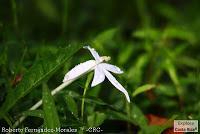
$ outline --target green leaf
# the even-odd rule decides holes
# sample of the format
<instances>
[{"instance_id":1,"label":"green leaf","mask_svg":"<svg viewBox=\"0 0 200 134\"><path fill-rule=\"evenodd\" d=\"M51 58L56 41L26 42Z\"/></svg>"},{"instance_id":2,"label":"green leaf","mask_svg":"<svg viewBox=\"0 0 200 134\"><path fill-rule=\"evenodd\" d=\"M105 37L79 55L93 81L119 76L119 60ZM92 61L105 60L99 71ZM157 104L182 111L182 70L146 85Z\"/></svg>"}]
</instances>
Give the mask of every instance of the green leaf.
<instances>
[{"instance_id":1,"label":"green leaf","mask_svg":"<svg viewBox=\"0 0 200 134\"><path fill-rule=\"evenodd\" d=\"M77 105L75 101L72 96L68 95L65 95L65 101L68 107L68 108L72 114L76 117L78 117L78 110Z\"/></svg>"},{"instance_id":2,"label":"green leaf","mask_svg":"<svg viewBox=\"0 0 200 134\"><path fill-rule=\"evenodd\" d=\"M8 113L7 115L3 117L4 119L10 127L13 127L12 122L14 122L14 121L10 116Z\"/></svg>"},{"instance_id":3,"label":"green leaf","mask_svg":"<svg viewBox=\"0 0 200 134\"><path fill-rule=\"evenodd\" d=\"M176 87L176 89L177 93L181 100L183 96L183 90L180 84L179 78L175 67L173 63L170 59L166 59L166 63L165 64L166 66L165 67L172 81Z\"/></svg>"},{"instance_id":4,"label":"green leaf","mask_svg":"<svg viewBox=\"0 0 200 134\"><path fill-rule=\"evenodd\" d=\"M118 61L120 65L121 63L121 65L126 63L133 53L134 47L131 43L130 45L124 46L126 48L122 51L121 52L118 57Z\"/></svg>"},{"instance_id":5,"label":"green leaf","mask_svg":"<svg viewBox=\"0 0 200 134\"><path fill-rule=\"evenodd\" d=\"M165 37L163 38L170 39L176 38L177 39L185 40L191 43L195 43L197 39L196 38L194 34L192 32L182 28L172 26L168 26L164 31L163 35Z\"/></svg>"},{"instance_id":6,"label":"green leaf","mask_svg":"<svg viewBox=\"0 0 200 134\"><path fill-rule=\"evenodd\" d=\"M141 86L136 89L133 93L132 96L134 97L138 95L139 94L152 89L156 87L156 85L152 84L148 84Z\"/></svg>"},{"instance_id":7,"label":"green leaf","mask_svg":"<svg viewBox=\"0 0 200 134\"><path fill-rule=\"evenodd\" d=\"M167 84L159 84L159 86L157 86L158 91L157 89L156 91L157 93L162 95L171 96L172 97L177 95L176 91L174 89L173 85Z\"/></svg>"},{"instance_id":8,"label":"green leaf","mask_svg":"<svg viewBox=\"0 0 200 134\"><path fill-rule=\"evenodd\" d=\"M163 125L164 126L146 126L142 131L141 130L142 134L161 134L167 127Z\"/></svg>"},{"instance_id":9,"label":"green leaf","mask_svg":"<svg viewBox=\"0 0 200 134\"><path fill-rule=\"evenodd\" d=\"M47 17L52 20L55 21L59 18L59 14L54 2L51 0L45 0L43 1L39 0L34 1L36 2L36 5L37 7L45 17Z\"/></svg>"},{"instance_id":10,"label":"green leaf","mask_svg":"<svg viewBox=\"0 0 200 134\"><path fill-rule=\"evenodd\" d=\"M59 117L58 116L56 108L53 97L46 84L43 84L43 95L42 99L43 103L44 119L46 127L50 129L55 129L60 127Z\"/></svg>"},{"instance_id":11,"label":"green leaf","mask_svg":"<svg viewBox=\"0 0 200 134\"><path fill-rule=\"evenodd\" d=\"M113 38L116 33L118 29L116 28L112 28L107 30L106 30L99 34L93 41L93 42L96 47L97 48L102 50L102 44L103 44L109 41Z\"/></svg>"},{"instance_id":12,"label":"green leaf","mask_svg":"<svg viewBox=\"0 0 200 134\"><path fill-rule=\"evenodd\" d=\"M106 113L106 115L107 115L109 120L120 120L129 122L133 124L135 124L135 122L130 119L126 114L121 112L110 110L109 109Z\"/></svg>"},{"instance_id":13,"label":"green leaf","mask_svg":"<svg viewBox=\"0 0 200 134\"><path fill-rule=\"evenodd\" d=\"M49 56L36 62L24 76L24 77L20 83L15 89L10 91L7 96L5 101L0 109L0 117L4 115L6 113L15 105L17 101L26 95L31 92L32 89L36 87L40 84L45 80L46 80L55 73L58 69L62 67L70 57L82 47L82 45L77 45L73 44L75 45L69 45L68 47L64 48L60 48L58 52L54 55Z\"/></svg>"},{"instance_id":14,"label":"green leaf","mask_svg":"<svg viewBox=\"0 0 200 134\"><path fill-rule=\"evenodd\" d=\"M200 67L200 63L198 59L196 59L186 56L181 56L175 61L180 64L178 65L180 66L184 65L189 67L196 68Z\"/></svg>"},{"instance_id":15,"label":"green leaf","mask_svg":"<svg viewBox=\"0 0 200 134\"><path fill-rule=\"evenodd\" d=\"M31 116L35 117L44 118L44 112L41 110L27 110L29 111L25 111L21 114L24 116Z\"/></svg>"},{"instance_id":16,"label":"green leaf","mask_svg":"<svg viewBox=\"0 0 200 134\"><path fill-rule=\"evenodd\" d=\"M130 115L131 119L134 123L142 128L146 126L147 126L147 120L145 116L139 107L135 104L131 103L130 106Z\"/></svg>"},{"instance_id":17,"label":"green leaf","mask_svg":"<svg viewBox=\"0 0 200 134\"><path fill-rule=\"evenodd\" d=\"M143 39L148 38L152 40L158 40L160 37L161 33L162 32L156 29L150 28L146 29L141 29L136 31L131 35L134 37L140 38Z\"/></svg>"},{"instance_id":18,"label":"green leaf","mask_svg":"<svg viewBox=\"0 0 200 134\"><path fill-rule=\"evenodd\" d=\"M115 120L120 120L129 122L135 125L137 125L141 127L141 128L147 126L147 121L144 115L140 109L140 108L135 105L136 104L131 103L130 106L130 117L128 117L126 113L116 111L110 110L107 111L107 113L108 119Z\"/></svg>"},{"instance_id":19,"label":"green leaf","mask_svg":"<svg viewBox=\"0 0 200 134\"><path fill-rule=\"evenodd\" d=\"M160 15L168 20L171 20L172 22L175 21L173 22L179 21L181 17L180 12L177 11L175 7L171 4L166 2L164 3L160 2L162 3L158 3L158 5L156 7L157 13L161 14Z\"/></svg>"},{"instance_id":20,"label":"green leaf","mask_svg":"<svg viewBox=\"0 0 200 134\"><path fill-rule=\"evenodd\" d=\"M91 127L97 127L101 125L104 121L106 119L106 115L104 113L96 112L92 114L93 115L88 116L87 120L88 122L88 126Z\"/></svg>"},{"instance_id":21,"label":"green leaf","mask_svg":"<svg viewBox=\"0 0 200 134\"><path fill-rule=\"evenodd\" d=\"M145 67L149 62L149 55L145 54L141 55L140 55L137 60L135 64L135 65L132 66L128 71L128 80L135 85L139 85L141 83L143 74L144 72L143 70Z\"/></svg>"}]
</instances>

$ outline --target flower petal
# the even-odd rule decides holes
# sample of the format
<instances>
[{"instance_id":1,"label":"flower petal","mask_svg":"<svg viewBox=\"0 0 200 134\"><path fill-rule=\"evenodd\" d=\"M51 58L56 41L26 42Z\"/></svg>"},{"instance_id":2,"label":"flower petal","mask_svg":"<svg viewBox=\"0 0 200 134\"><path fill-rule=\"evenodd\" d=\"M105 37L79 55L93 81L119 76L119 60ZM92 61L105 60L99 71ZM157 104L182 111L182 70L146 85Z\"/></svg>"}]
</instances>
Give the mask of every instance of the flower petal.
<instances>
[{"instance_id":1,"label":"flower petal","mask_svg":"<svg viewBox=\"0 0 200 134\"><path fill-rule=\"evenodd\" d=\"M91 87L93 87L101 83L105 80L105 75L103 71L98 64L95 68L94 77L92 82Z\"/></svg>"},{"instance_id":2,"label":"flower petal","mask_svg":"<svg viewBox=\"0 0 200 134\"><path fill-rule=\"evenodd\" d=\"M124 87L119 83L111 73L104 69L103 70L104 72L109 81L119 90L123 93L124 93L125 96L128 102L130 103L130 99L128 93Z\"/></svg>"},{"instance_id":3,"label":"flower petal","mask_svg":"<svg viewBox=\"0 0 200 134\"><path fill-rule=\"evenodd\" d=\"M100 61L100 57L98 53L96 52L94 48L92 48L89 46L85 46L82 48L85 48L89 50L96 61Z\"/></svg>"},{"instance_id":4,"label":"flower petal","mask_svg":"<svg viewBox=\"0 0 200 134\"><path fill-rule=\"evenodd\" d=\"M111 72L118 74L122 74L123 72L119 67L106 63L102 63L98 65L102 67L100 68L103 68Z\"/></svg>"},{"instance_id":5,"label":"flower petal","mask_svg":"<svg viewBox=\"0 0 200 134\"><path fill-rule=\"evenodd\" d=\"M87 61L83 63L78 64L78 65L73 68L68 72L66 74L63 80L63 82L65 82L69 80L78 78L82 75L94 69L97 64L95 60L90 60L88 61Z\"/></svg>"}]
</instances>

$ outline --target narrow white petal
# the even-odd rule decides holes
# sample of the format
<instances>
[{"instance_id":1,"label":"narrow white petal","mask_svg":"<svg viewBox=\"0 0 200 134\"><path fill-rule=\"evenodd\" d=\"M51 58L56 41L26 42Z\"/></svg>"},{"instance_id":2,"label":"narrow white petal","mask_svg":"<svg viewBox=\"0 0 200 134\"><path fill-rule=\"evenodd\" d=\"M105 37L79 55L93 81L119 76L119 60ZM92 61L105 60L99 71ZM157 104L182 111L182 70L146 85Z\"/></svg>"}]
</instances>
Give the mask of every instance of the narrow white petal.
<instances>
[{"instance_id":1,"label":"narrow white petal","mask_svg":"<svg viewBox=\"0 0 200 134\"><path fill-rule=\"evenodd\" d=\"M124 87L119 83L111 73L104 69L103 70L104 72L109 81L119 90L124 93L128 102L130 102L130 99L128 93Z\"/></svg>"},{"instance_id":2,"label":"narrow white petal","mask_svg":"<svg viewBox=\"0 0 200 134\"><path fill-rule=\"evenodd\" d=\"M65 82L72 79L75 79L88 72L89 71L93 70L94 69L96 65L96 61L94 60L91 60L87 61L83 63L78 64L78 65L73 68L68 72L66 74L63 80L63 82Z\"/></svg>"},{"instance_id":3,"label":"narrow white petal","mask_svg":"<svg viewBox=\"0 0 200 134\"><path fill-rule=\"evenodd\" d=\"M102 67L100 68L104 68L104 69L117 74L122 74L123 72L119 67L106 63L102 63L98 65Z\"/></svg>"},{"instance_id":4,"label":"narrow white petal","mask_svg":"<svg viewBox=\"0 0 200 134\"><path fill-rule=\"evenodd\" d=\"M98 64L95 68L94 77L92 82L91 87L93 87L101 83L105 80L105 75L103 71L99 66Z\"/></svg>"},{"instance_id":5,"label":"narrow white petal","mask_svg":"<svg viewBox=\"0 0 200 134\"><path fill-rule=\"evenodd\" d=\"M100 57L98 53L96 52L94 48L92 48L89 46L85 46L83 47L89 50L96 61L100 61Z\"/></svg>"}]
</instances>

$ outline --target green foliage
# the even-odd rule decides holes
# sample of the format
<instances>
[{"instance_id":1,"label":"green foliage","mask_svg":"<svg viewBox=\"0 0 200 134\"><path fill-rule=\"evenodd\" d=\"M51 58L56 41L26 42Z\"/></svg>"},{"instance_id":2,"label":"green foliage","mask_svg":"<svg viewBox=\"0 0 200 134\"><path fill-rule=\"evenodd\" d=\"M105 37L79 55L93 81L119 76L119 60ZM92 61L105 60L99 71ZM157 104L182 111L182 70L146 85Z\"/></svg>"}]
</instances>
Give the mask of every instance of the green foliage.
<instances>
[{"instance_id":1,"label":"green foliage","mask_svg":"<svg viewBox=\"0 0 200 134\"><path fill-rule=\"evenodd\" d=\"M51 55L50 57L47 57L36 62L31 68L25 75L21 83L13 90L11 90L6 98L6 100L2 106L0 110L1 111L0 113L3 115L10 110L17 101L29 93L34 88L44 81L45 81L51 76L60 68L64 65L69 58L82 46L80 45L72 45L63 49L62 47L55 55Z\"/></svg>"},{"instance_id":2,"label":"green foliage","mask_svg":"<svg viewBox=\"0 0 200 134\"><path fill-rule=\"evenodd\" d=\"M78 1L66 0L62 1L44 0L25 1L10 0L10 1L0 1L0 93L0 126L11 127L22 116L28 117L17 126L22 127L30 126L33 128L44 127L53 128L57 127L66 128L77 128L79 133L85 133L85 130L92 127L100 127L105 133L109 129L109 133L133 133L146 134L150 133L154 134L161 133L167 128L173 127L169 122L175 119L193 119L195 120L200 118L200 103L199 99L200 93L200 58L199 47L200 41L199 37L200 29L199 4L199 0L183 1L161 1L155 0L153 1L141 0L121 2L120 0L110 1ZM97 50L101 56L107 55L111 57L110 63L120 67L124 72L122 75L114 74L117 79L125 88L128 92L131 98L131 103L129 104L125 101L124 96L113 85L112 87L106 78L104 82L94 87L90 87L93 76L93 72L81 77L69 85L52 97L50 92L61 84L64 76L69 70L79 63L84 62L93 58L87 50L81 49L84 45L89 45ZM162 125L151 125L147 115L152 114L163 117L168 121ZM40 109L32 110L28 109L41 99L45 102ZM42 87L42 83L49 87Z\"/></svg>"},{"instance_id":3,"label":"green foliage","mask_svg":"<svg viewBox=\"0 0 200 134\"><path fill-rule=\"evenodd\" d=\"M156 85L151 84L147 84L142 86L137 88L132 94L133 97L137 96L137 95L146 91L151 90L151 89L156 87Z\"/></svg>"},{"instance_id":4,"label":"green foliage","mask_svg":"<svg viewBox=\"0 0 200 134\"><path fill-rule=\"evenodd\" d=\"M47 128L50 129L55 129L60 127L60 125L59 116L58 116L55 104L53 97L50 92L46 84L43 84L43 95L42 99L43 103L44 119L44 123Z\"/></svg>"},{"instance_id":5,"label":"green foliage","mask_svg":"<svg viewBox=\"0 0 200 134\"><path fill-rule=\"evenodd\" d=\"M52 1L53 0L48 0L42 1L36 0L35 2L37 6L37 7L42 13L45 17L47 17L52 20L56 20L59 16L57 15L59 15L57 9Z\"/></svg>"},{"instance_id":6,"label":"green foliage","mask_svg":"<svg viewBox=\"0 0 200 134\"><path fill-rule=\"evenodd\" d=\"M76 117L78 117L78 108L76 103L72 96L68 95L64 96L66 104L67 104L67 106L72 114Z\"/></svg>"},{"instance_id":7,"label":"green foliage","mask_svg":"<svg viewBox=\"0 0 200 134\"><path fill-rule=\"evenodd\" d=\"M93 127L97 127L101 125L104 121L106 119L106 115L103 113L96 112L92 114L93 115L88 116L87 121L88 119L88 127L93 126Z\"/></svg>"},{"instance_id":8,"label":"green foliage","mask_svg":"<svg viewBox=\"0 0 200 134\"><path fill-rule=\"evenodd\" d=\"M27 110L29 111L25 111L21 114L24 116L29 116L38 117L43 119L44 118L44 114L43 110Z\"/></svg>"}]
</instances>

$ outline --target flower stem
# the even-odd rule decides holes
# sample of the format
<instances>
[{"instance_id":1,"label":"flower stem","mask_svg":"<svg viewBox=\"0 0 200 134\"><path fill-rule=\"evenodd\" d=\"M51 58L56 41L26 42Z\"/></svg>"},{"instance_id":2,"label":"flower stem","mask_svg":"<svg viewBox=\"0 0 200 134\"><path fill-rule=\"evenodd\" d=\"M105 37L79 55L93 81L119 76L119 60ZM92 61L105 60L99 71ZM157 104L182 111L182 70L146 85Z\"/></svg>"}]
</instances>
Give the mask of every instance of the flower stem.
<instances>
[{"instance_id":1,"label":"flower stem","mask_svg":"<svg viewBox=\"0 0 200 134\"><path fill-rule=\"evenodd\" d=\"M81 117L83 121L84 115L84 108L85 98L86 92L89 86L89 82L90 83L92 79L93 73L92 73L88 75L85 85L83 93L82 101L81 106Z\"/></svg>"},{"instance_id":2,"label":"flower stem","mask_svg":"<svg viewBox=\"0 0 200 134\"><path fill-rule=\"evenodd\" d=\"M17 9L17 4L15 0L11 0L12 11L13 15L13 26L16 32L18 32L18 22Z\"/></svg>"},{"instance_id":3,"label":"flower stem","mask_svg":"<svg viewBox=\"0 0 200 134\"><path fill-rule=\"evenodd\" d=\"M130 105L130 103L126 102L126 111L128 118L131 118ZM131 134L131 126L129 122L127 124L128 134Z\"/></svg>"}]
</instances>

